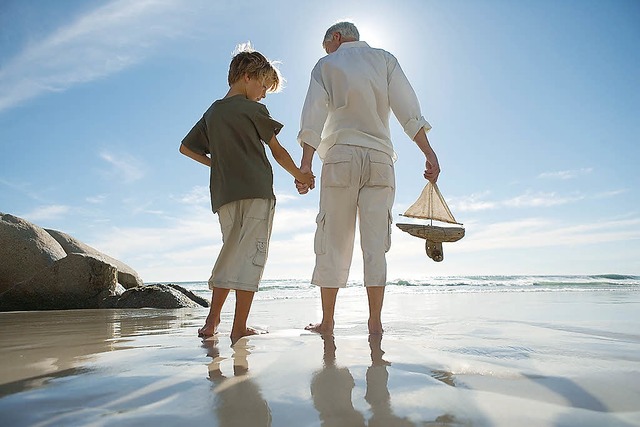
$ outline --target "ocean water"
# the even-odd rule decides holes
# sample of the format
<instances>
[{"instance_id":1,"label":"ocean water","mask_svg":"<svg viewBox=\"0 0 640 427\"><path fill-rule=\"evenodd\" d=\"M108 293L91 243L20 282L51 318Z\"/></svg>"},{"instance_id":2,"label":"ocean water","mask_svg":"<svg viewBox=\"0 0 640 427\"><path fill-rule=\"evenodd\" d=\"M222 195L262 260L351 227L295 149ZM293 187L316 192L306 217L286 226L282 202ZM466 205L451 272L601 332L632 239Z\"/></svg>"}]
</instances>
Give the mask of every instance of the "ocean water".
<instances>
[{"instance_id":1,"label":"ocean water","mask_svg":"<svg viewBox=\"0 0 640 427\"><path fill-rule=\"evenodd\" d=\"M397 280L387 282L386 294L481 293L530 292L584 292L603 291L607 292L628 291L640 291L640 276L628 275L607 274L601 275L539 276L453 276L433 277L415 280ZM286 299L317 298L319 294L316 286L311 284L308 280L296 279L274 279L262 281L254 300L273 300ZM202 297L210 299L211 293L205 280L191 282L176 282L180 285ZM350 281L345 289L341 290L341 295L348 294L355 294L363 292L362 281Z\"/></svg>"}]
</instances>

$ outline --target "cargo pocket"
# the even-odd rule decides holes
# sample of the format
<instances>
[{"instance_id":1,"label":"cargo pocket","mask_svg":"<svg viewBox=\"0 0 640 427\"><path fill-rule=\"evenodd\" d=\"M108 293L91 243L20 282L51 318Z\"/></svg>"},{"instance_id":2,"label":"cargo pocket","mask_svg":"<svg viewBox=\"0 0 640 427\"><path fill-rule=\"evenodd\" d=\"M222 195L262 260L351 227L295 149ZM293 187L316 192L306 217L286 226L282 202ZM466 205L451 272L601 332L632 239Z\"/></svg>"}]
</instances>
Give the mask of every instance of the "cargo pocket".
<instances>
[{"instance_id":1,"label":"cargo pocket","mask_svg":"<svg viewBox=\"0 0 640 427\"><path fill-rule=\"evenodd\" d=\"M393 220L392 213L390 209L388 212L388 228L386 236L385 247L385 253L389 251L391 244L391 237Z\"/></svg>"},{"instance_id":2,"label":"cargo pocket","mask_svg":"<svg viewBox=\"0 0 640 427\"><path fill-rule=\"evenodd\" d=\"M350 154L342 153L336 153L338 154L328 156L323 163L321 178L322 186L327 187L346 187L350 186L351 180L351 163L352 157Z\"/></svg>"},{"instance_id":3,"label":"cargo pocket","mask_svg":"<svg viewBox=\"0 0 640 427\"><path fill-rule=\"evenodd\" d=\"M254 265L264 267L266 263L268 243L268 239L256 239L256 252L254 256L252 261Z\"/></svg>"},{"instance_id":4,"label":"cargo pocket","mask_svg":"<svg viewBox=\"0 0 640 427\"><path fill-rule=\"evenodd\" d=\"M326 212L320 212L316 218L317 227L315 236L314 241L314 251L316 255L324 254L326 250L325 245L325 218Z\"/></svg>"},{"instance_id":5,"label":"cargo pocket","mask_svg":"<svg viewBox=\"0 0 640 427\"><path fill-rule=\"evenodd\" d=\"M233 218L229 211L230 210L224 206L218 210L218 216L222 237L222 241L224 244L226 237L230 232L233 226Z\"/></svg>"},{"instance_id":6,"label":"cargo pocket","mask_svg":"<svg viewBox=\"0 0 640 427\"><path fill-rule=\"evenodd\" d=\"M392 160L390 156L382 152L371 151L369 154L370 166L369 186L395 187L395 180Z\"/></svg>"}]
</instances>

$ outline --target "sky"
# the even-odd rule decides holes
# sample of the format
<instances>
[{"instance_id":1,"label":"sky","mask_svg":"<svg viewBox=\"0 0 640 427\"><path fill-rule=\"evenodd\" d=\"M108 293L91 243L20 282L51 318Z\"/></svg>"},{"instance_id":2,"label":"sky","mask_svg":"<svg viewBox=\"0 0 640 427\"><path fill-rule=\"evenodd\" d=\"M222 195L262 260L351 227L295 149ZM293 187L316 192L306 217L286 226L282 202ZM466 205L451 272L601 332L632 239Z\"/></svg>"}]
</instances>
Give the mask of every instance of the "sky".
<instances>
[{"instance_id":1,"label":"sky","mask_svg":"<svg viewBox=\"0 0 640 427\"><path fill-rule=\"evenodd\" d=\"M274 118L285 125L278 138L297 163L302 155L296 137L311 69L324 54L321 44L326 28L339 20L352 20L359 28L362 41L394 53L416 91L425 118L434 126L428 135L442 165L438 185L456 219L465 225L466 236L456 243L444 243L444 261L436 263L425 255L424 241L394 228L388 259L388 280L407 280L443 276L490 275L640 274L640 3L636 0L521 0L478 0L314 1L286 0L233 2L204 0L1 0L0 9L0 212L14 214L42 227L63 231L136 269L145 282L207 280L221 244L219 224L210 207L207 168L178 153L179 143L212 102L226 95L228 66L236 45L249 41L269 59L278 61L287 87L263 100ZM269 157L273 165L277 206L265 279L310 279L314 264L313 241L320 190L298 196L290 176ZM397 153L394 222L410 222L400 216L424 188L424 157L391 116L392 139ZM361 253L357 239L350 280L362 279ZM320 176L321 161L316 157L313 171Z\"/></svg>"}]
</instances>

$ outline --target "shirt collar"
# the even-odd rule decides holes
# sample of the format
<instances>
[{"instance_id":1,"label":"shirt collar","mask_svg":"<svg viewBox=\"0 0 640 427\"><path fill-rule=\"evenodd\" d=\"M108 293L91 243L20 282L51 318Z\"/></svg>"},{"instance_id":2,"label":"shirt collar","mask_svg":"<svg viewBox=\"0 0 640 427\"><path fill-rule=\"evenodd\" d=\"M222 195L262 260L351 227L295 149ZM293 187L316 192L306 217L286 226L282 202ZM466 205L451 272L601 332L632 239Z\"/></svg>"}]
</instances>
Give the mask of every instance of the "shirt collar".
<instances>
[{"instance_id":1,"label":"shirt collar","mask_svg":"<svg viewBox=\"0 0 640 427\"><path fill-rule=\"evenodd\" d=\"M336 51L343 49L356 48L369 47L369 46L366 42L362 41L353 41L349 42L344 42L340 45Z\"/></svg>"}]
</instances>

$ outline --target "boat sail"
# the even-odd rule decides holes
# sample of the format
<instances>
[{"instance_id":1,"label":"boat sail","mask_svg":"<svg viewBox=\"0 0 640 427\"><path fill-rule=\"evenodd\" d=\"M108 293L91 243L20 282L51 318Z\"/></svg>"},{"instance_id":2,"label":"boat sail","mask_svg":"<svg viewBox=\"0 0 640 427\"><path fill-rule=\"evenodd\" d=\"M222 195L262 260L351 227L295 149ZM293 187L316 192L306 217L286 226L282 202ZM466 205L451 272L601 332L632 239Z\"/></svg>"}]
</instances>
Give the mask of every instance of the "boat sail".
<instances>
[{"instance_id":1,"label":"boat sail","mask_svg":"<svg viewBox=\"0 0 640 427\"><path fill-rule=\"evenodd\" d=\"M425 248L428 256L436 262L441 262L444 258L442 246L442 242L454 242L459 240L464 237L465 231L461 224L456 221L438 187L435 183L428 182L422 191L415 203L408 208L402 216L420 219L425 219L430 220L430 225L412 224L404 224L400 223L396 224L400 229L414 236L425 239ZM433 220L457 225L460 227L442 227L433 225Z\"/></svg>"}]
</instances>

